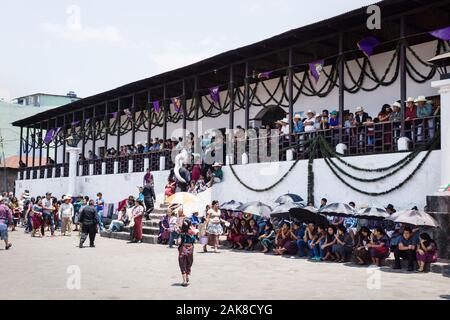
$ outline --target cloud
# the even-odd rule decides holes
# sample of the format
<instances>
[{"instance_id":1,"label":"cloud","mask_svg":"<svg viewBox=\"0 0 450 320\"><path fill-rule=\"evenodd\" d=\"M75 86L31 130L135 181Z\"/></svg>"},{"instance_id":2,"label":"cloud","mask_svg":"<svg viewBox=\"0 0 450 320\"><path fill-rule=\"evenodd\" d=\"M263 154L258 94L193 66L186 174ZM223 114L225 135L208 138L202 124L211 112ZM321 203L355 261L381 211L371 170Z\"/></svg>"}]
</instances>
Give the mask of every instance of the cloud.
<instances>
[{"instance_id":1,"label":"cloud","mask_svg":"<svg viewBox=\"0 0 450 320\"><path fill-rule=\"evenodd\" d=\"M87 42L100 41L110 43L121 43L123 40L121 35L119 31L115 27L111 26L107 26L93 27L89 26L73 28L63 25L48 22L40 24L40 28L44 31L55 36L60 39L80 43Z\"/></svg>"}]
</instances>

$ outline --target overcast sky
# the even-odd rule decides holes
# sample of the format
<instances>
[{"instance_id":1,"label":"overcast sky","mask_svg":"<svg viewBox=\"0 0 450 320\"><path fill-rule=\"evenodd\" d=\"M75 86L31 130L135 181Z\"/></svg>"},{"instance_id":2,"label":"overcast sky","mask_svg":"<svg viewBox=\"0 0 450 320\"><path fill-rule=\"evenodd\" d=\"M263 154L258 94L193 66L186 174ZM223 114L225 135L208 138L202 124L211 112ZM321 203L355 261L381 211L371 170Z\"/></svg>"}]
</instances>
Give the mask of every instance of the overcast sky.
<instances>
[{"instance_id":1,"label":"overcast sky","mask_svg":"<svg viewBox=\"0 0 450 320\"><path fill-rule=\"evenodd\" d=\"M159 1L139 0L117 1L95 0L49 1L2 0L0 6L0 97L8 101L16 97L39 92L63 94L73 90L82 98L191 63L225 51L253 43L289 30L334 16L376 2L372 0L319 0L315 1L285 0L232 0L222 1L192 0L169 0Z\"/></svg>"}]
</instances>

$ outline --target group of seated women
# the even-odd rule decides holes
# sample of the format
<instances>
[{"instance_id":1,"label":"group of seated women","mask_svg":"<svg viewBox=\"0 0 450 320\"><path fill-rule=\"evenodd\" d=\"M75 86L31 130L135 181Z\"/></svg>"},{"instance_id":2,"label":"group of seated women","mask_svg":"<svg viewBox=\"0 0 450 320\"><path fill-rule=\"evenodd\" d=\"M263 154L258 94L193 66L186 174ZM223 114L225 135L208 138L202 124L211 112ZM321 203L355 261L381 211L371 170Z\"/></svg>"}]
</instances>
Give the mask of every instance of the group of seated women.
<instances>
[{"instance_id":1,"label":"group of seated women","mask_svg":"<svg viewBox=\"0 0 450 320\"><path fill-rule=\"evenodd\" d=\"M227 239L232 249L251 250L258 248L264 253L271 251L276 255L296 255L309 258L313 261L347 262L352 261L357 264L362 265L374 264L381 267L392 252L395 258L393 269L401 269L401 258L408 262L407 271L413 271L415 266L418 266L418 271L423 272L427 263L437 262L437 247L435 241L431 239L428 233L421 233L416 229L403 225L398 225L390 238L382 227L376 227L371 230L367 227L362 227L357 230L352 228L348 229L342 224L336 226L331 224L327 226L317 225L313 222L307 223L284 221L276 228L270 221L264 220L257 221L253 219L246 220L235 216L227 233Z\"/></svg>"}]
</instances>

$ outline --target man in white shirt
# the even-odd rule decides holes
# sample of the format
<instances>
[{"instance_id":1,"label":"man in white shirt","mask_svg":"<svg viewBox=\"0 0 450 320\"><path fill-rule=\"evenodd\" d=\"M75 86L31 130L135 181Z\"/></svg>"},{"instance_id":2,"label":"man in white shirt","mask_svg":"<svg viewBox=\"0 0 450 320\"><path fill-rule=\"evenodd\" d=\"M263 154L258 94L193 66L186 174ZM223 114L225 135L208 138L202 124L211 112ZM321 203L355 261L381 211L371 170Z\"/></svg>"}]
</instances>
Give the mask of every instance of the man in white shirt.
<instances>
[{"instance_id":1,"label":"man in white shirt","mask_svg":"<svg viewBox=\"0 0 450 320\"><path fill-rule=\"evenodd\" d=\"M70 236L72 229L71 231L72 225L72 219L74 215L74 208L71 202L71 197L69 196L65 196L64 199L64 203L60 205L59 212L59 219L60 217L62 223L61 228L61 234L62 236L66 236L66 232L68 232Z\"/></svg>"},{"instance_id":2,"label":"man in white shirt","mask_svg":"<svg viewBox=\"0 0 450 320\"><path fill-rule=\"evenodd\" d=\"M315 131L315 126L314 128L315 120L315 114L312 110L308 110L307 113L307 119L304 120L304 124L303 122L305 132L311 132Z\"/></svg>"}]
</instances>

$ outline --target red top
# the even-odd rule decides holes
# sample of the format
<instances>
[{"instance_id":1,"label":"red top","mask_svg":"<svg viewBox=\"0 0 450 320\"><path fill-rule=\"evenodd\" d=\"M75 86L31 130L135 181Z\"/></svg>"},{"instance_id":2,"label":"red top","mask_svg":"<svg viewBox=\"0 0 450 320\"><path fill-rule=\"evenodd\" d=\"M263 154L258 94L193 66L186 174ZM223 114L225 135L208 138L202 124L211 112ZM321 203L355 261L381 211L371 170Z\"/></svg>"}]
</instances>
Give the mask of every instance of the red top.
<instances>
[{"instance_id":1,"label":"red top","mask_svg":"<svg viewBox=\"0 0 450 320\"><path fill-rule=\"evenodd\" d=\"M416 106L415 106L412 108L406 107L405 110L405 119L409 119L407 118L413 119L417 118L417 113Z\"/></svg>"}]
</instances>

